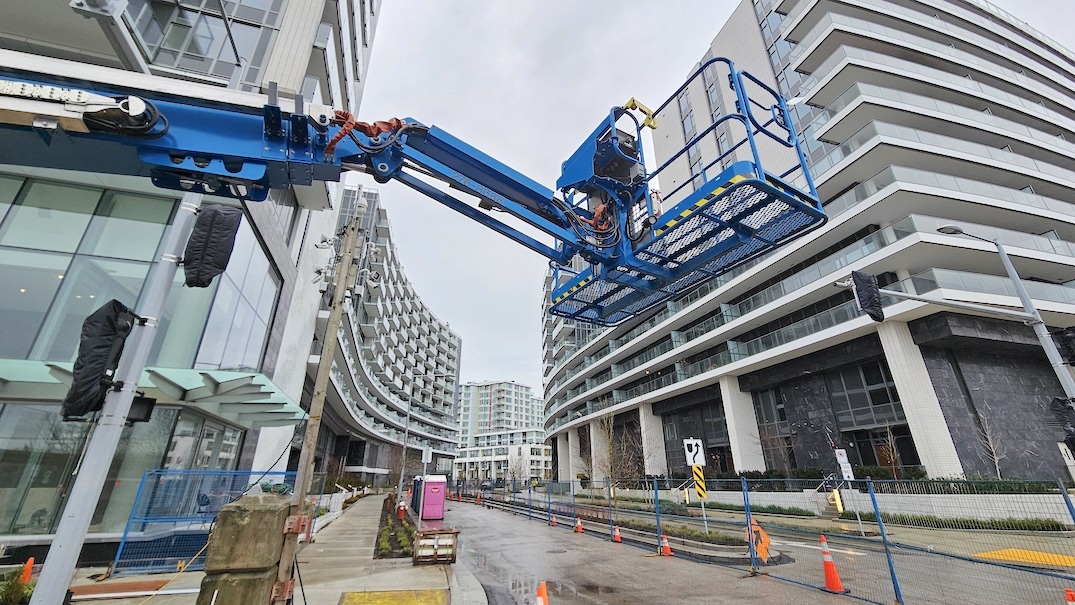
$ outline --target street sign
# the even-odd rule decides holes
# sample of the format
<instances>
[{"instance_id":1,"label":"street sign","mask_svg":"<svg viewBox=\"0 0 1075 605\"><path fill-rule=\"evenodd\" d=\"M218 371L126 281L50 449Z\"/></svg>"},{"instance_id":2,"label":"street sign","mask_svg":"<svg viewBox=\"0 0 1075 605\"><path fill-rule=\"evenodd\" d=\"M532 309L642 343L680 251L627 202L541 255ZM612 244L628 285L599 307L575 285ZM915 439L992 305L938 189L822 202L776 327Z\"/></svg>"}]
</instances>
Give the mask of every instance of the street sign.
<instances>
[{"instance_id":1,"label":"street sign","mask_svg":"<svg viewBox=\"0 0 1075 605\"><path fill-rule=\"evenodd\" d=\"M835 449L835 455L841 470L842 478L846 481L854 481L855 479L852 468L845 449Z\"/></svg>"},{"instance_id":2,"label":"street sign","mask_svg":"<svg viewBox=\"0 0 1075 605\"><path fill-rule=\"evenodd\" d=\"M423 449L422 456L422 463L425 464L431 463L433 459L433 449L427 446Z\"/></svg>"},{"instance_id":3,"label":"street sign","mask_svg":"<svg viewBox=\"0 0 1075 605\"><path fill-rule=\"evenodd\" d=\"M688 466L706 466L704 446L701 439L693 438L684 438L683 443L684 449Z\"/></svg>"},{"instance_id":4,"label":"street sign","mask_svg":"<svg viewBox=\"0 0 1075 605\"><path fill-rule=\"evenodd\" d=\"M707 497L707 491L704 476L704 471L702 466L697 465L692 466L695 490L697 497L701 500L705 500Z\"/></svg>"},{"instance_id":5,"label":"street sign","mask_svg":"<svg viewBox=\"0 0 1075 605\"><path fill-rule=\"evenodd\" d=\"M754 544L756 554L764 563L768 562L771 539L758 523L756 519L751 518L751 528L747 530L747 539Z\"/></svg>"}]
</instances>

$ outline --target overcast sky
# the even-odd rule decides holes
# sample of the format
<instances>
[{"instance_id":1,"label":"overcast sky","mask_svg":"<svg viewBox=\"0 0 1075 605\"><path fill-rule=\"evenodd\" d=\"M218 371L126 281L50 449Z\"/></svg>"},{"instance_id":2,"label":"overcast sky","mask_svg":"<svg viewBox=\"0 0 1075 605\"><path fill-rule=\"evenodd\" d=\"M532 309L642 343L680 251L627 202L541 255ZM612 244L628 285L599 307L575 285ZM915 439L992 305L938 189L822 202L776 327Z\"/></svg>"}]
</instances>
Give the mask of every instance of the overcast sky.
<instances>
[{"instance_id":1,"label":"overcast sky","mask_svg":"<svg viewBox=\"0 0 1075 605\"><path fill-rule=\"evenodd\" d=\"M407 116L440 127L552 189L562 163L611 109L633 97L653 106L664 100L683 80L737 4L737 0L541 0L389 0L383 3L359 119L366 121ZM463 339L462 381L513 380L530 386L541 396L541 325L542 281L546 259L402 185L378 185L406 273L424 302ZM1075 47L1075 0L995 0L997 5L1070 48Z\"/></svg>"}]
</instances>

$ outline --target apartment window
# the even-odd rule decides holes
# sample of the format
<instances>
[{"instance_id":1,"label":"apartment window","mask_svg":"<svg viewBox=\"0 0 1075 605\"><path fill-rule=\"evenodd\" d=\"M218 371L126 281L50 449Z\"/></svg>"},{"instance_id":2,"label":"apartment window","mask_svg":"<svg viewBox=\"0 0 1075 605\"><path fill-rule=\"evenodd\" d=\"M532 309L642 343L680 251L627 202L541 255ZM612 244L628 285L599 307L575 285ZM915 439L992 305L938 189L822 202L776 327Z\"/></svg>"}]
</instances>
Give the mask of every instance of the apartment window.
<instances>
[{"instance_id":1,"label":"apartment window","mask_svg":"<svg viewBox=\"0 0 1075 605\"><path fill-rule=\"evenodd\" d=\"M841 430L887 426L907 421L887 364L883 361L871 361L861 365L852 366L826 373L826 381L834 413Z\"/></svg>"},{"instance_id":2,"label":"apartment window","mask_svg":"<svg viewBox=\"0 0 1075 605\"><path fill-rule=\"evenodd\" d=\"M125 10L126 18L149 61L154 65L190 71L222 79L229 79L238 63L220 11L220 4L215 0L184 0L173 2L158 0L130 0ZM240 0L226 2L232 37L241 57L249 62L243 77L244 88L251 89L260 86L260 72L263 68L276 35L279 18L284 6L284 0Z\"/></svg>"},{"instance_id":3,"label":"apartment window","mask_svg":"<svg viewBox=\"0 0 1075 605\"><path fill-rule=\"evenodd\" d=\"M763 456L767 469L778 469L787 471L796 468L796 464L790 428L786 414L785 404L779 388L753 392L752 397L756 413Z\"/></svg>"},{"instance_id":4,"label":"apartment window","mask_svg":"<svg viewBox=\"0 0 1075 605\"><path fill-rule=\"evenodd\" d=\"M679 107L685 140L691 140L696 134L696 127L694 119L688 91L684 90L678 95L678 107Z\"/></svg>"},{"instance_id":5,"label":"apartment window","mask_svg":"<svg viewBox=\"0 0 1075 605\"><path fill-rule=\"evenodd\" d=\"M295 231L295 227L300 211L294 192L290 189L286 190L271 189L269 193L270 208L285 238L287 244L291 244Z\"/></svg>"}]
</instances>

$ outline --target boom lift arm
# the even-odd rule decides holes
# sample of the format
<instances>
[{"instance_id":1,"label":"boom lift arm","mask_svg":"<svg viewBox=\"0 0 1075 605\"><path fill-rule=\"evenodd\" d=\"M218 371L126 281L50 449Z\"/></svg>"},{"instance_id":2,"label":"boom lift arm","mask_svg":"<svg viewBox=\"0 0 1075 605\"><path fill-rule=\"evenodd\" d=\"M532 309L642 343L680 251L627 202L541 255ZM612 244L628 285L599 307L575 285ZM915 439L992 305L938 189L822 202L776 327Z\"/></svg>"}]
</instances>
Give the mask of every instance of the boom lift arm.
<instances>
[{"instance_id":1,"label":"boom lift arm","mask_svg":"<svg viewBox=\"0 0 1075 605\"><path fill-rule=\"evenodd\" d=\"M71 82L58 77L0 66L6 78L0 81L0 163L146 176L159 187L254 201L264 200L271 189L339 179L343 169L370 173L377 182L398 181L549 258L556 271L568 268L576 255L590 265L553 292L551 313L590 323L616 325L684 293L824 223L825 219L784 99L757 78L737 70L729 59L708 60L654 113L633 99L623 107L614 107L563 165L555 192L436 127L411 119L361 124L350 113L319 105L304 108L300 97L291 113L281 108L273 85L261 110L252 107L158 93L102 83ZM679 98L698 77L709 79L723 69L736 109L718 118L655 172L647 172L641 142L643 127L657 128L655 116ZM686 152L694 177L666 195L669 199L690 184L695 188L662 214L651 192L652 180ZM720 128L732 133L731 146L706 167L697 162L697 144ZM763 167L758 144L764 140L794 157L791 166L772 173ZM491 210L509 213L553 238L551 246L495 218ZM431 177L481 200L476 207L430 183ZM740 147L750 159L731 162Z\"/></svg>"}]
</instances>

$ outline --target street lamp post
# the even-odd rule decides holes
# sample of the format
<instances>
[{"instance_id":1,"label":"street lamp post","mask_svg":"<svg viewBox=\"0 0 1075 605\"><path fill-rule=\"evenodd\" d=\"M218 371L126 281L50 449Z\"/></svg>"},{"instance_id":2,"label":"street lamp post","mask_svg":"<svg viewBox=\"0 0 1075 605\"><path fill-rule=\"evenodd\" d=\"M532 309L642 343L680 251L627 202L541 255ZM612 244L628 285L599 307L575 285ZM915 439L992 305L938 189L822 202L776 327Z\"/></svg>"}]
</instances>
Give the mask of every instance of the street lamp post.
<instances>
[{"instance_id":1,"label":"street lamp post","mask_svg":"<svg viewBox=\"0 0 1075 605\"><path fill-rule=\"evenodd\" d=\"M1023 283L999 239L992 240L964 232L959 226L949 224L939 227L936 231L948 235L961 235L992 244L996 247L1004 267L1013 283L1026 314L1030 316L1025 322L1032 327L1064 391L1067 398L1075 398L1075 379L1068 370L1044 322L1026 290Z\"/></svg>"}]
</instances>

